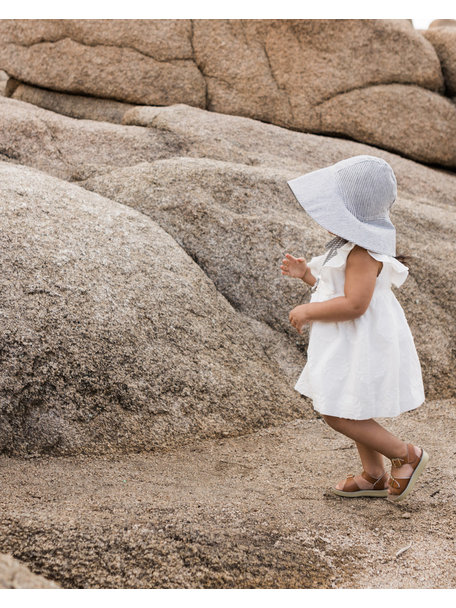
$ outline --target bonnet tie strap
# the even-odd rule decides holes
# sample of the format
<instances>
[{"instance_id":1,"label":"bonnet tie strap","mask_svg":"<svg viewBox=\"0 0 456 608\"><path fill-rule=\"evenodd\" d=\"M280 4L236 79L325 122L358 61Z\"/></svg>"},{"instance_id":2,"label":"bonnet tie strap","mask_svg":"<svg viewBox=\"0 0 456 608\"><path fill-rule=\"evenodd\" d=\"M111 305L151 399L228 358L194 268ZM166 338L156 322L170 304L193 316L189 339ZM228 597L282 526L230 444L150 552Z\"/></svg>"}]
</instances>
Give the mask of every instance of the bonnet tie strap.
<instances>
[{"instance_id":1,"label":"bonnet tie strap","mask_svg":"<svg viewBox=\"0 0 456 608\"><path fill-rule=\"evenodd\" d=\"M349 241L342 237L336 236L325 244L325 250L329 250L327 255L323 263L323 266L327 262L333 257L337 254L337 250L346 243Z\"/></svg>"},{"instance_id":2,"label":"bonnet tie strap","mask_svg":"<svg viewBox=\"0 0 456 608\"><path fill-rule=\"evenodd\" d=\"M328 252L328 253L322 265L322 267L333 257L337 254L338 249L348 242L348 240L343 238L344 237L336 236L325 244L325 248ZM312 293L316 290L320 281L320 274L317 278L316 283L312 286L311 291Z\"/></svg>"}]
</instances>

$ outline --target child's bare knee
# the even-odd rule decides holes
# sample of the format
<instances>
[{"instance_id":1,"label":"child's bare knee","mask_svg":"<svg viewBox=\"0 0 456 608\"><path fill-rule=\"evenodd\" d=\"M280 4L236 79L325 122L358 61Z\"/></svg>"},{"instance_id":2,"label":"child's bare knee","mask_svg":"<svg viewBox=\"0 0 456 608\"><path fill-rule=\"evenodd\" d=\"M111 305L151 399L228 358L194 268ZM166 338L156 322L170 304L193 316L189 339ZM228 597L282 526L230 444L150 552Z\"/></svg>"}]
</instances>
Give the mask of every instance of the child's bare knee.
<instances>
[{"instance_id":1,"label":"child's bare knee","mask_svg":"<svg viewBox=\"0 0 456 608\"><path fill-rule=\"evenodd\" d=\"M337 417L328 415L323 415L323 417L327 424L332 428L336 430L340 429L343 425L344 422L342 418Z\"/></svg>"}]
</instances>

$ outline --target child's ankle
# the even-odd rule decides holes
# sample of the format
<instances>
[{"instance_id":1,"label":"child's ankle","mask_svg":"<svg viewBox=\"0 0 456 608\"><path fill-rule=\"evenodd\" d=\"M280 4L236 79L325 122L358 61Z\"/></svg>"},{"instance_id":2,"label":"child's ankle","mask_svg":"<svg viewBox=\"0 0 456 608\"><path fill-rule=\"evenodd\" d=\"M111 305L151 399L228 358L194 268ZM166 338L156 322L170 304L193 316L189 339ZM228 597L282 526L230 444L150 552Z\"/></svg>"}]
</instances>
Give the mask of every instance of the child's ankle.
<instances>
[{"instance_id":1,"label":"child's ankle","mask_svg":"<svg viewBox=\"0 0 456 608\"><path fill-rule=\"evenodd\" d=\"M405 442L403 442L403 447L402 449L398 451L398 454L391 458L392 467L395 468L399 468L404 465L408 463L409 457L408 444Z\"/></svg>"}]
</instances>

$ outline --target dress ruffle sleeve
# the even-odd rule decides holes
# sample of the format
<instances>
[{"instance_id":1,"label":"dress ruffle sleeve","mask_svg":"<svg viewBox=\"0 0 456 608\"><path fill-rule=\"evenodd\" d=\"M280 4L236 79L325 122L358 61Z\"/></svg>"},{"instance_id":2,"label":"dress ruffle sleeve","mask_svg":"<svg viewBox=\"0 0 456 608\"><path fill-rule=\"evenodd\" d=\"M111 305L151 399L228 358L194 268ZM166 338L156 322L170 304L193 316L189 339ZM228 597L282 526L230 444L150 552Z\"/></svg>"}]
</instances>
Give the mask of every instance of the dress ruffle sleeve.
<instances>
[{"instance_id":1,"label":"dress ruffle sleeve","mask_svg":"<svg viewBox=\"0 0 456 608\"><path fill-rule=\"evenodd\" d=\"M399 287L404 283L408 276L409 270L406 266L393 257L383 254L379 254L371 251L367 251L371 256L378 261L383 262L384 266L382 269L383 273L385 266L388 271L391 283L397 287Z\"/></svg>"},{"instance_id":2,"label":"dress ruffle sleeve","mask_svg":"<svg viewBox=\"0 0 456 608\"><path fill-rule=\"evenodd\" d=\"M388 275L390 283L396 287L400 287L404 283L408 276L409 270L406 266L393 257L385 254L380 254L369 250L368 253L375 259L383 263L381 275ZM337 252L335 256L329 260L322 269L331 268L337 268L345 266L349 252L354 248L355 243L349 242L340 248ZM321 273L323 264L327 253L319 256L313 257L307 264L311 269L313 275L316 276Z\"/></svg>"}]
</instances>

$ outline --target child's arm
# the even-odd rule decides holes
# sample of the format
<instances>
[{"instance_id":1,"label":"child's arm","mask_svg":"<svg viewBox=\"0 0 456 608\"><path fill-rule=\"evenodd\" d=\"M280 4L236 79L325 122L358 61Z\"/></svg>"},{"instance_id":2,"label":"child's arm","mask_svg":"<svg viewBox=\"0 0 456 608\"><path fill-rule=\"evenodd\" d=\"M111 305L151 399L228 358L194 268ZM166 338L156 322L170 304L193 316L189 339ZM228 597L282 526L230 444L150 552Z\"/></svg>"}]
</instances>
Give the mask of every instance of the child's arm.
<instances>
[{"instance_id":1,"label":"child's arm","mask_svg":"<svg viewBox=\"0 0 456 608\"><path fill-rule=\"evenodd\" d=\"M365 249L355 246L349 254L346 266L344 291L345 295L320 302L313 302L295 307L290 313L290 322L301 334L301 329L304 324L314 321L339 321L352 320L361 316L368 308L375 286L379 266L379 262L370 256Z\"/></svg>"},{"instance_id":2,"label":"child's arm","mask_svg":"<svg viewBox=\"0 0 456 608\"><path fill-rule=\"evenodd\" d=\"M308 284L312 286L316 283L316 278L312 275L311 271L306 262L305 258L295 258L290 254L286 253L281 266L282 274L292 277L301 279Z\"/></svg>"}]
</instances>

